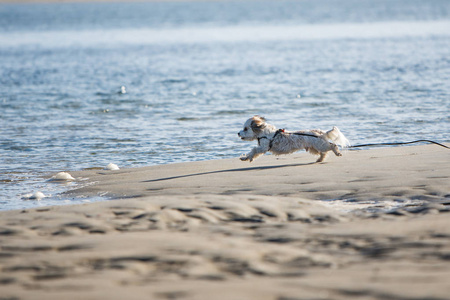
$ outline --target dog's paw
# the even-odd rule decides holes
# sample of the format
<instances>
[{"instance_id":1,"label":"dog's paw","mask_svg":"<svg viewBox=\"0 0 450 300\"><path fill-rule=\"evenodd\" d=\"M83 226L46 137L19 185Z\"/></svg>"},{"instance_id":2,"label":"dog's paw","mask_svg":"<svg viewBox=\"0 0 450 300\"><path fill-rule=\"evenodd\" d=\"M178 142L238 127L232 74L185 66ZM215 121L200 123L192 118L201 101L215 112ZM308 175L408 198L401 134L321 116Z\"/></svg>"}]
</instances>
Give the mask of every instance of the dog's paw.
<instances>
[{"instance_id":1,"label":"dog's paw","mask_svg":"<svg viewBox=\"0 0 450 300\"><path fill-rule=\"evenodd\" d=\"M241 161L247 161L252 162L253 160L253 159L246 155L242 155L240 158Z\"/></svg>"}]
</instances>

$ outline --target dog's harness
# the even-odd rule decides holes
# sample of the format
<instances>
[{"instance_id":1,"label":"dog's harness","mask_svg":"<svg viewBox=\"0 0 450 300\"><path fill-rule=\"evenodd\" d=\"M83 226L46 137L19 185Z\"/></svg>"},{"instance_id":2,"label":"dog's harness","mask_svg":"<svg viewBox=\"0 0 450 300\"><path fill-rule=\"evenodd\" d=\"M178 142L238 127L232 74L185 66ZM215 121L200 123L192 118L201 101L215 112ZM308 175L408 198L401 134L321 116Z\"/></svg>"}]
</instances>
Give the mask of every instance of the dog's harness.
<instances>
[{"instance_id":1,"label":"dog's harness","mask_svg":"<svg viewBox=\"0 0 450 300\"><path fill-rule=\"evenodd\" d=\"M286 129L278 129L275 133L272 139L270 139L268 151L270 151L273 145L273 142L277 136L278 135L282 133L286 134L291 134L304 136L308 136L318 138L321 136L311 134L295 132L291 133L286 133L285 130ZM263 139L269 139L269 138L264 136L265 137L262 137L258 138L258 146L260 146L260 140Z\"/></svg>"},{"instance_id":2,"label":"dog's harness","mask_svg":"<svg viewBox=\"0 0 450 300\"><path fill-rule=\"evenodd\" d=\"M270 151L273 145L273 142L277 135L281 134L279 133L283 133L286 131L283 129L278 129L275 133L272 139L271 138L269 142L269 146L268 150ZM259 138L258 139L258 146L260 146L260 140L263 139L268 139L270 138L264 136Z\"/></svg>"}]
</instances>

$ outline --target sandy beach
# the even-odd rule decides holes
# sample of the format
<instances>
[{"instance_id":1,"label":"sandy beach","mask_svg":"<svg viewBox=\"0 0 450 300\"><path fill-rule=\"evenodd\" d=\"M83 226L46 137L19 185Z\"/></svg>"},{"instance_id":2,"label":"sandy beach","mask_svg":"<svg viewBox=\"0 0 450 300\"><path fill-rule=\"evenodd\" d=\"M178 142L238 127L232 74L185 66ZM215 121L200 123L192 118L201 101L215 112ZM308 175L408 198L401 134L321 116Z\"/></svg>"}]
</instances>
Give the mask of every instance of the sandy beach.
<instances>
[{"instance_id":1,"label":"sandy beach","mask_svg":"<svg viewBox=\"0 0 450 300\"><path fill-rule=\"evenodd\" d=\"M250 164L231 159L163 165L113 171L99 170L69 172L81 185L66 194L71 197L96 197L101 195L115 200L87 204L48 207L26 210L0 212L0 299L271 299L275 300L328 299L449 299L450 255L450 150L433 145L419 146L385 148L345 152L343 157L329 157L325 163L312 163L315 158L305 153L288 156L265 156Z\"/></svg>"}]
</instances>

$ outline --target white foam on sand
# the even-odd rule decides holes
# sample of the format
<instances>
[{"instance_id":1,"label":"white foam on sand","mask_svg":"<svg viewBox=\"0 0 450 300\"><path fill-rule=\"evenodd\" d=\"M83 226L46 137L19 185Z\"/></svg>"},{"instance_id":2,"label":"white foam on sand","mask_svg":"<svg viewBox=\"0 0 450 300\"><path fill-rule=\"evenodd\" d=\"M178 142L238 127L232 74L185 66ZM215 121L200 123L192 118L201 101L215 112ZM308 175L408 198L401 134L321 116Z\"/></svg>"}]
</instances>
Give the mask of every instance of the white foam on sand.
<instances>
[{"instance_id":1,"label":"white foam on sand","mask_svg":"<svg viewBox=\"0 0 450 300\"><path fill-rule=\"evenodd\" d=\"M380 199L376 200L357 201L345 200L335 200L319 201L326 206L339 211L347 213L362 211L376 213L386 212L395 210L400 208L405 207L419 206L424 204L425 202L421 200L409 200L403 201L387 200Z\"/></svg>"},{"instance_id":2,"label":"white foam on sand","mask_svg":"<svg viewBox=\"0 0 450 300\"><path fill-rule=\"evenodd\" d=\"M24 200L38 200L38 201L42 199L43 198L48 197L45 194L39 191L38 191L34 193L25 194L22 198Z\"/></svg>"},{"instance_id":3,"label":"white foam on sand","mask_svg":"<svg viewBox=\"0 0 450 300\"><path fill-rule=\"evenodd\" d=\"M68 173L66 172L60 172L53 176L52 176L51 180L60 181L72 181L76 179Z\"/></svg>"},{"instance_id":4,"label":"white foam on sand","mask_svg":"<svg viewBox=\"0 0 450 300\"><path fill-rule=\"evenodd\" d=\"M120 170L120 169L117 165L113 163L109 163L105 168L105 170Z\"/></svg>"}]
</instances>

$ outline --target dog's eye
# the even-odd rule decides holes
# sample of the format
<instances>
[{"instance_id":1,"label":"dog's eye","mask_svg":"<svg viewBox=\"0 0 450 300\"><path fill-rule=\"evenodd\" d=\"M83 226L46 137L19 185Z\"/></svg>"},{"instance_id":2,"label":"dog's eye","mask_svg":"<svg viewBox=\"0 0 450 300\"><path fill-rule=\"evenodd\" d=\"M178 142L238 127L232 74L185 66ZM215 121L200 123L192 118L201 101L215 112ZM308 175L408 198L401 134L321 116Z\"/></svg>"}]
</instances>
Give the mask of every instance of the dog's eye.
<instances>
[{"instance_id":1,"label":"dog's eye","mask_svg":"<svg viewBox=\"0 0 450 300\"><path fill-rule=\"evenodd\" d=\"M244 131L247 131L248 129L249 128L244 128Z\"/></svg>"}]
</instances>

